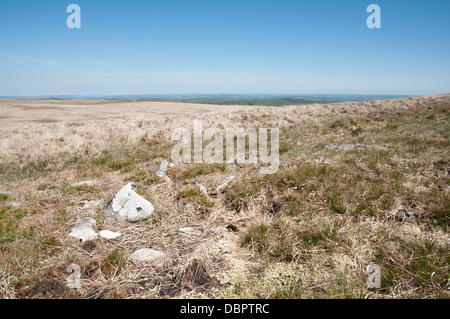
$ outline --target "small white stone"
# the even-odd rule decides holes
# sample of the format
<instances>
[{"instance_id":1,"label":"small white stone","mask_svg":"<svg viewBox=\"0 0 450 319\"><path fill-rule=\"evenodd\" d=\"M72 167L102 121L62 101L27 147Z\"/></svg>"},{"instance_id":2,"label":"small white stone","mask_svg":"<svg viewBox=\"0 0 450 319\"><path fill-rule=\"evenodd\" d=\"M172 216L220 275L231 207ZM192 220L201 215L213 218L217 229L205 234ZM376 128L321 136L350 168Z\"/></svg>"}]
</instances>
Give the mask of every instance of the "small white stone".
<instances>
[{"instance_id":1,"label":"small white stone","mask_svg":"<svg viewBox=\"0 0 450 319\"><path fill-rule=\"evenodd\" d=\"M193 183L195 187L199 188L202 193L206 195L207 195L207 188L203 185L199 183L196 181L193 182Z\"/></svg>"},{"instance_id":2,"label":"small white stone","mask_svg":"<svg viewBox=\"0 0 450 319\"><path fill-rule=\"evenodd\" d=\"M21 202L12 202L9 204L13 207L17 207L15 208L20 207L24 204Z\"/></svg>"},{"instance_id":3,"label":"small white stone","mask_svg":"<svg viewBox=\"0 0 450 319\"><path fill-rule=\"evenodd\" d=\"M71 187L75 187L84 186L92 187L98 184L98 181L92 180L94 181L85 181L79 182L72 184L71 183Z\"/></svg>"},{"instance_id":4,"label":"small white stone","mask_svg":"<svg viewBox=\"0 0 450 319\"><path fill-rule=\"evenodd\" d=\"M89 201L83 200L85 201L80 201L79 204L84 204L84 208L94 207L100 205L101 203L101 201L99 200L93 200Z\"/></svg>"},{"instance_id":5,"label":"small white stone","mask_svg":"<svg viewBox=\"0 0 450 319\"><path fill-rule=\"evenodd\" d=\"M222 226L218 226L214 228L213 228L207 231L213 234L219 235L227 232L227 231L226 227Z\"/></svg>"},{"instance_id":6,"label":"small white stone","mask_svg":"<svg viewBox=\"0 0 450 319\"><path fill-rule=\"evenodd\" d=\"M156 175L161 177L165 175L165 172L170 164L169 161L165 160L163 160L160 164L158 171L157 170Z\"/></svg>"},{"instance_id":7,"label":"small white stone","mask_svg":"<svg viewBox=\"0 0 450 319\"><path fill-rule=\"evenodd\" d=\"M159 251L147 248L141 248L132 253L130 256L131 259L136 261L147 262L156 260L165 256L164 252Z\"/></svg>"},{"instance_id":8,"label":"small white stone","mask_svg":"<svg viewBox=\"0 0 450 319\"><path fill-rule=\"evenodd\" d=\"M236 177L232 176L230 176L226 178L221 182L221 184L215 189L219 192L227 186L229 182L230 182Z\"/></svg>"},{"instance_id":9,"label":"small white stone","mask_svg":"<svg viewBox=\"0 0 450 319\"><path fill-rule=\"evenodd\" d=\"M99 236L104 239L111 240L117 239L118 237L122 236L122 234L117 232L113 232L108 230L103 230L99 232Z\"/></svg>"},{"instance_id":10,"label":"small white stone","mask_svg":"<svg viewBox=\"0 0 450 319\"><path fill-rule=\"evenodd\" d=\"M91 227L95 226L96 222L95 219L89 217L85 217L80 219L74 224L74 228L79 227Z\"/></svg>"},{"instance_id":11,"label":"small white stone","mask_svg":"<svg viewBox=\"0 0 450 319\"><path fill-rule=\"evenodd\" d=\"M191 203L187 203L187 204L180 206L183 208L189 210L194 210L195 208L195 206Z\"/></svg>"},{"instance_id":12,"label":"small white stone","mask_svg":"<svg viewBox=\"0 0 450 319\"><path fill-rule=\"evenodd\" d=\"M171 182L171 180L165 173L168 167L172 167L174 164L166 160L163 160L160 164L158 171L156 172L156 176L163 178L168 182Z\"/></svg>"},{"instance_id":13,"label":"small white stone","mask_svg":"<svg viewBox=\"0 0 450 319\"><path fill-rule=\"evenodd\" d=\"M91 218L82 218L76 222L73 228L71 233L69 233L69 236L74 237L82 241L83 242L89 241L98 238L98 235L92 227L95 225L95 220Z\"/></svg>"}]
</instances>

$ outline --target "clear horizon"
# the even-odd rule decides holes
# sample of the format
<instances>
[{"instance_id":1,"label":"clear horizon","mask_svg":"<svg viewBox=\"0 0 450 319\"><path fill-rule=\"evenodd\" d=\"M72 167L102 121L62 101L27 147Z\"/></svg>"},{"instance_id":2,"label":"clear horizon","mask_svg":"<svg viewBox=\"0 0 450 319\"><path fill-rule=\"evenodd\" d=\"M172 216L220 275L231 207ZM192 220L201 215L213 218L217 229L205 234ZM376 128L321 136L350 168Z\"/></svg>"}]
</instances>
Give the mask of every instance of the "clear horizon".
<instances>
[{"instance_id":1,"label":"clear horizon","mask_svg":"<svg viewBox=\"0 0 450 319\"><path fill-rule=\"evenodd\" d=\"M367 1L353 0L287 1L236 1L177 0L167 1L71 1L51 0L41 1L20 0L0 3L0 82L0 96L55 96L68 95L91 96L126 95L245 94L297 95L320 94L371 95L430 95L450 93L450 41L446 40L450 31L450 2L444 0L428 1ZM368 29L366 6L376 2L381 8L381 29ZM65 23L69 15L65 9L73 2L81 7L81 29L69 29Z\"/></svg>"}]
</instances>

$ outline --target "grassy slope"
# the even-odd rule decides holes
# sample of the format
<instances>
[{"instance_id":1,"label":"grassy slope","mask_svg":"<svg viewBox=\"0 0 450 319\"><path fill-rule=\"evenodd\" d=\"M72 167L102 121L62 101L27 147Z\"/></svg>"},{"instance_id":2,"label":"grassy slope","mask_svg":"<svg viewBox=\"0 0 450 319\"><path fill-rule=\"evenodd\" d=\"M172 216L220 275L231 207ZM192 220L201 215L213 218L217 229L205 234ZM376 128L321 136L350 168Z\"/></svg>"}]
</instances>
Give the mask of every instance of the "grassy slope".
<instances>
[{"instance_id":1,"label":"grassy slope","mask_svg":"<svg viewBox=\"0 0 450 319\"><path fill-rule=\"evenodd\" d=\"M44 297L78 296L64 288L65 267L72 262L83 265L86 288L76 293L84 297L114 298L176 296L180 297L309 298L359 298L364 296L410 298L449 297L449 194L450 102L440 102L389 112L375 111L363 117L348 113L335 114L301 125L294 123L282 128L281 141L282 168L274 175L260 176L256 167L200 164L174 166L168 173L174 183L168 184L154 176L159 160L170 158L171 144L162 139L133 145L123 145L93 155L73 154L22 164L1 162L1 179L20 194L0 195L0 295L7 297L38 297L39 286L55 292ZM103 207L121 184L132 180L138 183L142 195L154 202L157 213L146 222L122 226L105 219L102 214ZM86 215L96 218L99 227L124 232L124 238L118 243L99 241L81 245L67 237L71 223ZM170 257L164 267L148 270L127 260L128 253L143 246L163 249ZM205 196L190 185L194 178L210 187L230 174L238 176L221 195ZM366 290L366 267L371 261L381 266L382 289L375 291ZM183 279L197 258L207 272L216 275L220 285L205 274L205 281ZM358 143L384 145L384 149L367 149L348 151L324 148L329 143ZM72 188L68 186L73 180L101 179L99 186ZM102 206L85 211L77 204L79 200L102 199ZM201 235L186 237L177 232L178 228L193 224ZM195 211L179 209L179 201L195 203ZM219 236L210 231L219 226L228 226L228 232ZM26 203L17 209L11 205L11 199ZM206 248L219 244L218 252L211 252Z\"/></svg>"}]
</instances>

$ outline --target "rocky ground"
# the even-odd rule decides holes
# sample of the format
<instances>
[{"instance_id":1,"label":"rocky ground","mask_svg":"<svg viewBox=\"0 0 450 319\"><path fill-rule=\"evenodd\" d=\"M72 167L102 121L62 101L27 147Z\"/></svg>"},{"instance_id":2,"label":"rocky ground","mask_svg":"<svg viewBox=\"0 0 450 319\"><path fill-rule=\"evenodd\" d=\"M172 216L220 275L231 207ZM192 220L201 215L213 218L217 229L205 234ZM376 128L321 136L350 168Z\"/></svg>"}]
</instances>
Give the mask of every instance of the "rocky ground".
<instances>
[{"instance_id":1,"label":"rocky ground","mask_svg":"<svg viewBox=\"0 0 450 319\"><path fill-rule=\"evenodd\" d=\"M4 298L224 298L449 298L449 249L450 95L397 100L282 107L217 107L155 102L140 102L0 100L0 296ZM203 119L203 127L280 128L280 169L273 175L259 175L261 164L172 164L170 135L177 126L192 129L193 119ZM373 262L381 268L381 289L367 289L367 268Z\"/></svg>"}]
</instances>

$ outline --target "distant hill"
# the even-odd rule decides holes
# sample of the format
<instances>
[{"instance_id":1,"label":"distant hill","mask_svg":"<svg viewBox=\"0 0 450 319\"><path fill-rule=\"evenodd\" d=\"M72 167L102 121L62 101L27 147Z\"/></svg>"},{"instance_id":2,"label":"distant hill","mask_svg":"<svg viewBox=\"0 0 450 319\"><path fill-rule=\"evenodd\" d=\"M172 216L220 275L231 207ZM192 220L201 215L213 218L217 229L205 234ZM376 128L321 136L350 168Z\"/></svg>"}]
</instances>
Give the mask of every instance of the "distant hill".
<instances>
[{"instance_id":1,"label":"distant hill","mask_svg":"<svg viewBox=\"0 0 450 319\"><path fill-rule=\"evenodd\" d=\"M354 102L375 100L381 100L401 98L405 98L410 96L401 96L397 95L393 96L389 95L320 95L298 96L275 96L255 95L257 96L227 97L227 96L212 98L200 98L184 99L181 101L185 102L206 104L227 105L247 105L270 106L302 105L315 104L324 104L344 102Z\"/></svg>"},{"instance_id":2,"label":"distant hill","mask_svg":"<svg viewBox=\"0 0 450 319\"><path fill-rule=\"evenodd\" d=\"M309 104L320 103L320 102L312 100L296 98L280 98L278 99L199 99L183 100L183 102L196 103L204 104L227 105L245 105L268 106L274 106L297 105L305 105Z\"/></svg>"},{"instance_id":3,"label":"distant hill","mask_svg":"<svg viewBox=\"0 0 450 319\"><path fill-rule=\"evenodd\" d=\"M182 94L177 95L149 94L147 95L118 95L96 96L81 96L71 95L49 96L36 96L32 98L53 99L57 100L64 99L87 99L110 100L129 100L139 102L179 102L220 105L245 105L268 106L302 105L315 104L325 104L345 102L355 102L375 100L384 100L411 97L407 95L373 95L319 94L297 95L263 94ZM21 96L14 96L14 98L21 98Z\"/></svg>"}]
</instances>

